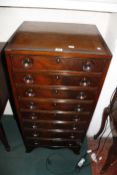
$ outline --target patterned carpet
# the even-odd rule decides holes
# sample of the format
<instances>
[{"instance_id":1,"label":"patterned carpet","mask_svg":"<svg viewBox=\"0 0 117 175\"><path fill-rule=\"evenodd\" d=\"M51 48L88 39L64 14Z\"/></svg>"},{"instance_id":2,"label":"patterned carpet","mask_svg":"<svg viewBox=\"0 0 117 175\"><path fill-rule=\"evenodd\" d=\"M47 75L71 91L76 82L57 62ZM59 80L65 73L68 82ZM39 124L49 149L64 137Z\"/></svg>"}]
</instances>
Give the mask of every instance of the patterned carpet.
<instances>
[{"instance_id":1,"label":"patterned carpet","mask_svg":"<svg viewBox=\"0 0 117 175\"><path fill-rule=\"evenodd\" d=\"M92 175L90 166L83 167L79 172L79 169L76 170L75 167L76 164L80 158L85 153L87 148L87 145L86 138L83 145L81 151L80 155L78 155L74 154L71 150L67 149L55 149L39 148L35 149L30 153L25 153L25 149L16 123L12 116L5 116L2 122L6 132L7 137L11 147L11 151L10 152L6 152L2 144L0 144L0 175L79 175L77 174L84 175ZM88 161L89 160L86 160L86 165Z\"/></svg>"}]
</instances>

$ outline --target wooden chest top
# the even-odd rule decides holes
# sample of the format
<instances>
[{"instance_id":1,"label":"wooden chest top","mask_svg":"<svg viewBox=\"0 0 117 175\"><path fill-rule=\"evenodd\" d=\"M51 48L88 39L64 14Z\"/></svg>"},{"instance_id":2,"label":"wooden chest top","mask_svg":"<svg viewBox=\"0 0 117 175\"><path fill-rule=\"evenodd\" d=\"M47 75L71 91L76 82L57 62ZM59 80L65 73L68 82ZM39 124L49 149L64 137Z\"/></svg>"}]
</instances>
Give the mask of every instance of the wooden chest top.
<instances>
[{"instance_id":1,"label":"wooden chest top","mask_svg":"<svg viewBox=\"0 0 117 175\"><path fill-rule=\"evenodd\" d=\"M62 54L63 53L71 53L75 54L76 53L82 55L88 54L91 55L97 55L102 58L103 57L111 57L111 54L100 34L96 26L95 25L83 24L78 24L58 23L54 23L34 22L28 22L28 21L21 24L21 25L15 33L10 39L6 49L8 51L24 51L33 52L31 51L40 52L57 52Z\"/></svg>"}]
</instances>

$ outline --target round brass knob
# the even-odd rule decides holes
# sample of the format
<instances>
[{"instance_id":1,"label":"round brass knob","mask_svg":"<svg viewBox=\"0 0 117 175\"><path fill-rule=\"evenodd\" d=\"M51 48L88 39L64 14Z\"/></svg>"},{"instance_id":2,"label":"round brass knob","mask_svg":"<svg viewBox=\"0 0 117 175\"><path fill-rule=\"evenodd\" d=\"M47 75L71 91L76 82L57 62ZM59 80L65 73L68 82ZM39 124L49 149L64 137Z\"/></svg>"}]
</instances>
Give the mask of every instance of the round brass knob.
<instances>
[{"instance_id":1,"label":"round brass knob","mask_svg":"<svg viewBox=\"0 0 117 175\"><path fill-rule=\"evenodd\" d=\"M55 90L55 93L58 94L60 92L57 90Z\"/></svg>"},{"instance_id":2,"label":"round brass knob","mask_svg":"<svg viewBox=\"0 0 117 175\"><path fill-rule=\"evenodd\" d=\"M58 63L60 63L60 58L58 56L56 59L57 64Z\"/></svg>"},{"instance_id":3,"label":"round brass knob","mask_svg":"<svg viewBox=\"0 0 117 175\"><path fill-rule=\"evenodd\" d=\"M79 118L74 118L74 122L77 122L75 123L79 122Z\"/></svg>"},{"instance_id":4,"label":"round brass knob","mask_svg":"<svg viewBox=\"0 0 117 175\"><path fill-rule=\"evenodd\" d=\"M24 78L24 82L28 84L35 82L34 81L32 76L30 75L26 75Z\"/></svg>"},{"instance_id":5,"label":"round brass knob","mask_svg":"<svg viewBox=\"0 0 117 175\"><path fill-rule=\"evenodd\" d=\"M58 76L57 74L56 79L59 80L60 78L59 74Z\"/></svg>"},{"instance_id":6,"label":"round brass knob","mask_svg":"<svg viewBox=\"0 0 117 175\"><path fill-rule=\"evenodd\" d=\"M69 137L72 139L76 138L75 137L73 134Z\"/></svg>"},{"instance_id":7,"label":"round brass knob","mask_svg":"<svg viewBox=\"0 0 117 175\"><path fill-rule=\"evenodd\" d=\"M24 58L26 59L23 59L22 63L24 68L30 68L32 65L32 59L28 58Z\"/></svg>"},{"instance_id":8,"label":"round brass knob","mask_svg":"<svg viewBox=\"0 0 117 175\"><path fill-rule=\"evenodd\" d=\"M31 126L33 127L31 128L36 129L37 127L37 125L35 124Z\"/></svg>"},{"instance_id":9,"label":"round brass knob","mask_svg":"<svg viewBox=\"0 0 117 175\"><path fill-rule=\"evenodd\" d=\"M85 78L81 79L80 84L80 86L85 86L83 87L88 86L90 85L90 82L87 78L83 77Z\"/></svg>"},{"instance_id":10,"label":"round brass knob","mask_svg":"<svg viewBox=\"0 0 117 175\"><path fill-rule=\"evenodd\" d=\"M37 118L36 114L34 112L31 117L32 120L36 120Z\"/></svg>"},{"instance_id":11,"label":"round brass knob","mask_svg":"<svg viewBox=\"0 0 117 175\"><path fill-rule=\"evenodd\" d=\"M39 135L36 133L34 133L33 136L36 137Z\"/></svg>"},{"instance_id":12,"label":"round brass knob","mask_svg":"<svg viewBox=\"0 0 117 175\"><path fill-rule=\"evenodd\" d=\"M37 118L35 116L31 116L31 119L34 120Z\"/></svg>"},{"instance_id":13,"label":"round brass knob","mask_svg":"<svg viewBox=\"0 0 117 175\"><path fill-rule=\"evenodd\" d=\"M34 97L35 95L34 90L30 88L26 90L26 95L29 97Z\"/></svg>"},{"instance_id":14,"label":"round brass knob","mask_svg":"<svg viewBox=\"0 0 117 175\"><path fill-rule=\"evenodd\" d=\"M76 97L81 100L87 99L86 98L86 94L84 92L80 92L78 96Z\"/></svg>"},{"instance_id":15,"label":"round brass knob","mask_svg":"<svg viewBox=\"0 0 117 175\"><path fill-rule=\"evenodd\" d=\"M32 101L29 105L29 109L33 110L34 108L35 110L36 106Z\"/></svg>"},{"instance_id":16,"label":"round brass knob","mask_svg":"<svg viewBox=\"0 0 117 175\"><path fill-rule=\"evenodd\" d=\"M69 143L69 147L72 147L72 143Z\"/></svg>"},{"instance_id":17,"label":"round brass knob","mask_svg":"<svg viewBox=\"0 0 117 175\"><path fill-rule=\"evenodd\" d=\"M40 144L38 142L34 142L35 146L36 145Z\"/></svg>"},{"instance_id":18,"label":"round brass knob","mask_svg":"<svg viewBox=\"0 0 117 175\"><path fill-rule=\"evenodd\" d=\"M57 103L53 103L53 106L56 107L57 105Z\"/></svg>"},{"instance_id":19,"label":"round brass knob","mask_svg":"<svg viewBox=\"0 0 117 175\"><path fill-rule=\"evenodd\" d=\"M81 106L79 104L76 109L77 112L81 112L82 110Z\"/></svg>"},{"instance_id":20,"label":"round brass knob","mask_svg":"<svg viewBox=\"0 0 117 175\"><path fill-rule=\"evenodd\" d=\"M86 61L83 65L83 71L87 72L91 72L93 69L93 62L91 61Z\"/></svg>"},{"instance_id":21,"label":"round brass knob","mask_svg":"<svg viewBox=\"0 0 117 175\"><path fill-rule=\"evenodd\" d=\"M75 126L74 125L73 130L77 130L77 127Z\"/></svg>"}]
</instances>

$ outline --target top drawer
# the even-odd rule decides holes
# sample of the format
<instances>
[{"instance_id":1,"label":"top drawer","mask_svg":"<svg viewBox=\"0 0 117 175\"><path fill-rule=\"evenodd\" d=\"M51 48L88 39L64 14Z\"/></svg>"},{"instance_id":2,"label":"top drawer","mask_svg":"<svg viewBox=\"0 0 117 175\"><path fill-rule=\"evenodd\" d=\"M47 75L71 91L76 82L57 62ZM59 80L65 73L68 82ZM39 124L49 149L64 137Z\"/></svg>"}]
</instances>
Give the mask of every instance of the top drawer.
<instances>
[{"instance_id":1,"label":"top drawer","mask_svg":"<svg viewBox=\"0 0 117 175\"><path fill-rule=\"evenodd\" d=\"M73 58L69 58L54 56L48 56L40 55L36 56L24 55L14 55L13 57L12 55L12 60L13 68L16 69L34 70L38 69L39 70L70 70L75 71L92 72L102 72L105 66L106 60L104 59L95 59Z\"/></svg>"}]
</instances>

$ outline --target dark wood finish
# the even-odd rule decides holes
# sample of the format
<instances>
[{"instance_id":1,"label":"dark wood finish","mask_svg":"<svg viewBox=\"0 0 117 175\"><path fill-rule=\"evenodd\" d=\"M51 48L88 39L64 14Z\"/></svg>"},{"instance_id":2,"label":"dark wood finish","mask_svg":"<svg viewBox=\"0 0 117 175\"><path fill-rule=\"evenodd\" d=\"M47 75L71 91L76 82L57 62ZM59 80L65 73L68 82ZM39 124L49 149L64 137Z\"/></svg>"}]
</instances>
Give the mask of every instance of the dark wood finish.
<instances>
[{"instance_id":1,"label":"dark wood finish","mask_svg":"<svg viewBox=\"0 0 117 175\"><path fill-rule=\"evenodd\" d=\"M19 98L22 97L29 97L31 99L32 97L45 98L53 98L62 99L60 98L67 99L71 99L88 100L92 100L94 96L95 96L97 91L96 90L98 89L94 88L89 89L83 88L85 89L81 88L65 87L65 85L62 89L62 87L53 87L47 86L49 87L45 86L41 87L36 86L36 87L28 85L29 86L18 86L17 89L17 93ZM76 95L77 93L77 97Z\"/></svg>"},{"instance_id":2,"label":"dark wood finish","mask_svg":"<svg viewBox=\"0 0 117 175\"><path fill-rule=\"evenodd\" d=\"M55 72L48 72L50 71L42 72L41 71L36 73L35 72L31 73L32 72L14 72L13 74L14 80L16 84L25 84L25 85L29 84L39 85L37 84L46 85L56 85L78 86L92 86L96 87L97 85L97 80L98 82L100 81L101 73L96 74L88 73L78 73L74 74L74 71L72 74L71 72L69 73L65 71L66 72L56 72L56 69Z\"/></svg>"},{"instance_id":3,"label":"dark wood finish","mask_svg":"<svg viewBox=\"0 0 117 175\"><path fill-rule=\"evenodd\" d=\"M82 142L86 133L92 117L100 92L106 75L111 58L111 54L95 25L51 23L28 22L24 22L17 30L9 41L5 49L6 58L11 85L14 103L16 110L18 121L27 151L29 151L36 147L41 146L61 148L62 147L67 147L72 149L78 153L82 144ZM83 131L83 135L79 133ZM61 131L61 134L57 133ZM35 139L35 135L37 134Z\"/></svg>"},{"instance_id":4,"label":"dark wood finish","mask_svg":"<svg viewBox=\"0 0 117 175\"><path fill-rule=\"evenodd\" d=\"M3 48L5 44L6 43L0 43L0 139L2 142L4 146L7 151L10 151L10 147L7 140L4 129L2 125L1 119L2 117L2 115L4 111L6 104L6 103L8 99L8 91L6 83L6 79L4 66L4 62L3 58L4 60L3 53Z\"/></svg>"},{"instance_id":5,"label":"dark wood finish","mask_svg":"<svg viewBox=\"0 0 117 175\"><path fill-rule=\"evenodd\" d=\"M106 60L104 59L101 61L97 59L90 59L82 58L82 59L78 57L74 58L70 59L72 58L61 56L46 56L41 55L37 56L30 56L14 55L12 59L13 68L16 70L18 69L24 70L24 69L36 71L41 70L60 70L65 70L80 71L78 72L85 70L85 66L88 65L91 67L91 70L88 71L95 72L100 72L102 71L105 64ZM28 60L29 62L29 66L25 67L26 61ZM46 61L46 66L45 64Z\"/></svg>"}]
</instances>

